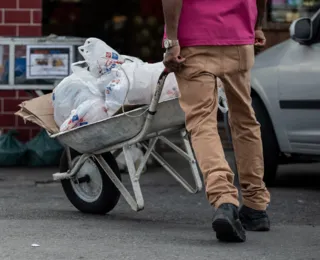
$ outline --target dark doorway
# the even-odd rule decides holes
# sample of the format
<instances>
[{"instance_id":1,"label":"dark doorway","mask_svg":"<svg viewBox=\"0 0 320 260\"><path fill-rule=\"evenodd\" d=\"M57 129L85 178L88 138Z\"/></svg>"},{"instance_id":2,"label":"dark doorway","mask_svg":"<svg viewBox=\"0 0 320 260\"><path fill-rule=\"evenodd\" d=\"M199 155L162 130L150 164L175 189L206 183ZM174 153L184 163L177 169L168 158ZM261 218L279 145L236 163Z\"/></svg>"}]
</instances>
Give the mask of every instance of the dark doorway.
<instances>
[{"instance_id":1,"label":"dark doorway","mask_svg":"<svg viewBox=\"0 0 320 260\"><path fill-rule=\"evenodd\" d=\"M61 36L97 37L102 40L122 54L137 56L145 61L152 62L161 61L163 52L161 47L161 43L163 32L163 22L161 1L157 0L117 0L119 1L110 0L43 0L43 35L55 34Z\"/></svg>"}]
</instances>

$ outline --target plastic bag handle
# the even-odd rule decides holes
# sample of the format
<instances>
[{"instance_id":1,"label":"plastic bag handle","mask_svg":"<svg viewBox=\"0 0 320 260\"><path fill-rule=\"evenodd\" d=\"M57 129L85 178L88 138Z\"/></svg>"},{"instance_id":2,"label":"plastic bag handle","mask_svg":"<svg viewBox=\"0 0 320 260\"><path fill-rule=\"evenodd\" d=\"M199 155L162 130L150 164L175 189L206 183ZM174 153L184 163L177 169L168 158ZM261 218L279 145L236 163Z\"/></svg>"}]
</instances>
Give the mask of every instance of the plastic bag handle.
<instances>
[{"instance_id":1,"label":"plastic bag handle","mask_svg":"<svg viewBox=\"0 0 320 260\"><path fill-rule=\"evenodd\" d=\"M84 69L87 70L88 66L84 67L86 68L82 67L81 67L77 65L87 64L87 62L85 61L79 61L71 64L71 69L73 73L78 74L76 73L82 70L83 71Z\"/></svg>"}]
</instances>

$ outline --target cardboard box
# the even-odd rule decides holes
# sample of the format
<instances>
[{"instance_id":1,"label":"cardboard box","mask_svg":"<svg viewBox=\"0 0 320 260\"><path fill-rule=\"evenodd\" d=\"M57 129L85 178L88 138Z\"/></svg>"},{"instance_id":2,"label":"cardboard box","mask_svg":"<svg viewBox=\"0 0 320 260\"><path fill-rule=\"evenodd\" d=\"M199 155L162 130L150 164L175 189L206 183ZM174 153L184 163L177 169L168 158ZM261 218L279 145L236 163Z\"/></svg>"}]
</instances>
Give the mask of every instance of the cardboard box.
<instances>
[{"instance_id":1,"label":"cardboard box","mask_svg":"<svg viewBox=\"0 0 320 260\"><path fill-rule=\"evenodd\" d=\"M47 130L49 133L54 134L59 132L59 128L56 124L54 120L54 112L52 102L52 93L45 95L23 102L19 105L21 109L14 114L21 117L26 121L30 121L34 123Z\"/></svg>"}]
</instances>

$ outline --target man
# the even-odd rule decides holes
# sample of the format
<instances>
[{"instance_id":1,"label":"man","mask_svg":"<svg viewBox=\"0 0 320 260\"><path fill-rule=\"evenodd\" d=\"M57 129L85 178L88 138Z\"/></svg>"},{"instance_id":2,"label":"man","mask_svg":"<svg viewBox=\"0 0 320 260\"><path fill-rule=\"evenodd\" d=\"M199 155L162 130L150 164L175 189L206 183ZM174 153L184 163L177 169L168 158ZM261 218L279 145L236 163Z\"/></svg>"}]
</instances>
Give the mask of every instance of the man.
<instances>
[{"instance_id":1,"label":"man","mask_svg":"<svg viewBox=\"0 0 320 260\"><path fill-rule=\"evenodd\" d=\"M244 228L251 231L267 231L271 228L266 210L270 200L270 196L263 181L264 170L260 126L251 105L250 88L250 70L254 63L254 44L263 46L266 40L261 29L266 0L162 0L166 27L164 42L166 50L164 61L165 66L176 74L181 94L180 104L186 115L186 126L190 135L195 154L204 177L207 197L212 206L216 208L212 225L218 239L223 241L238 242L244 242L246 237ZM230 123L243 200L243 205L238 212L239 205L238 192L233 183L234 175L225 158L223 149L217 129L217 92L216 77L220 78L223 83L228 101L230 117Z\"/></svg>"}]
</instances>

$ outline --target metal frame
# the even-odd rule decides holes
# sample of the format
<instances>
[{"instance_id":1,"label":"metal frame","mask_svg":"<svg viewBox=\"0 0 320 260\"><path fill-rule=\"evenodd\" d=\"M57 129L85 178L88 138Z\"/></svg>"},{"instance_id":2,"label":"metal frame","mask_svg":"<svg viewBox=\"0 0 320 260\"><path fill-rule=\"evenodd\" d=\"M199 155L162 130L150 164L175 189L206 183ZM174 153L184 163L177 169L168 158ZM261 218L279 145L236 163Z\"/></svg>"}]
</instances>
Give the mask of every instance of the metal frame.
<instances>
[{"instance_id":1,"label":"metal frame","mask_svg":"<svg viewBox=\"0 0 320 260\"><path fill-rule=\"evenodd\" d=\"M144 209L144 201L139 181L144 167L151 156L160 163L161 166L171 175L190 193L198 193L203 187L200 175L187 133L184 127L179 127L168 129L158 132L152 133L148 133L157 109L157 107L168 72L165 69L160 76L157 85L153 98L149 107L147 116L144 124L141 130L136 136L129 140L121 143L98 150L91 154L83 154L74 166L72 164L70 152L70 148L66 147L70 171L66 172L53 174L54 180L58 180L74 178L79 170L88 158L94 158L99 164L110 179L119 190L127 202L135 212ZM159 154L155 150L155 145L160 140L166 144L189 162L193 178L196 186L194 188ZM128 190L119 179L101 155L106 152L122 149L124 154L133 190L134 196L131 195ZM135 168L134 162L129 150L131 145L138 144L138 143L144 147L147 150L140 163L138 169ZM186 152L167 139L163 135L167 133L170 133L179 131L185 147Z\"/></svg>"},{"instance_id":2,"label":"metal frame","mask_svg":"<svg viewBox=\"0 0 320 260\"><path fill-rule=\"evenodd\" d=\"M51 90L54 88L54 84L44 84L40 85L30 84L15 84L15 76L14 78L15 70L14 72L15 66L15 47L18 45L44 45L42 46L49 45L58 45L56 46L65 45L77 46L83 44L85 40L84 38L76 37L59 37L55 35L51 35L47 37L24 38L18 37L1 37L0 46L4 46L9 45L9 77L8 84L0 84L0 89L11 90L11 89L20 90L20 89L27 90ZM74 61L75 57L75 53L73 51L71 59Z\"/></svg>"}]
</instances>

